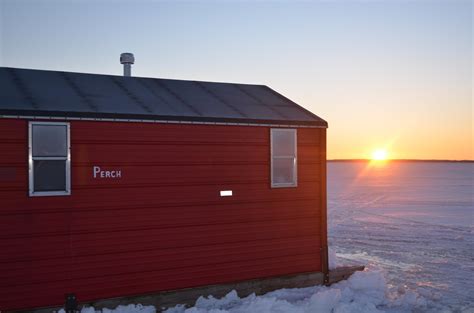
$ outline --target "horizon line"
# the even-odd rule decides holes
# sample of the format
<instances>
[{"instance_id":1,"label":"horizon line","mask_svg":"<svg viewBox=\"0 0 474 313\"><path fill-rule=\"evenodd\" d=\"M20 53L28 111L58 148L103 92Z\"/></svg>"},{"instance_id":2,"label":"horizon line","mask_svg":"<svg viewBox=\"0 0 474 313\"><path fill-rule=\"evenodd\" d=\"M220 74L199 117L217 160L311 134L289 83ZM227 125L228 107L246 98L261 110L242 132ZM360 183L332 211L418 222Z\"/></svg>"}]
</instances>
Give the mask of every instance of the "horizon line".
<instances>
[{"instance_id":1,"label":"horizon line","mask_svg":"<svg viewBox=\"0 0 474 313\"><path fill-rule=\"evenodd\" d=\"M442 162L461 163L474 163L474 160L459 160L439 159L388 159L384 161L397 162ZM359 159L355 158L353 159L349 158L347 159L327 159L327 162L369 162L373 160L371 159Z\"/></svg>"}]
</instances>

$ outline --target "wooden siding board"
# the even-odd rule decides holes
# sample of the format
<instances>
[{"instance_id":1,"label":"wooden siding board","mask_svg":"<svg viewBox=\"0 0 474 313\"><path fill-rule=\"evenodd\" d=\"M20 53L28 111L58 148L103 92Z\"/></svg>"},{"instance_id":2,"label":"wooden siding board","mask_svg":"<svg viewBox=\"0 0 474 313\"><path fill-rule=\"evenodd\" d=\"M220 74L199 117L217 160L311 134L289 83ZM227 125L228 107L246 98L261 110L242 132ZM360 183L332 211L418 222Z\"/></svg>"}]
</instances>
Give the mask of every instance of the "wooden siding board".
<instances>
[{"instance_id":1,"label":"wooden siding board","mask_svg":"<svg viewBox=\"0 0 474 313\"><path fill-rule=\"evenodd\" d=\"M221 206L216 205L193 207L163 208L135 208L132 213L129 209L109 210L75 211L69 214L65 212L3 215L0 221L1 232L0 239L5 239L23 237L51 235L65 235L69 233L100 232L136 230L155 228L183 227L205 225L235 223L264 222L293 219L297 218L310 219L314 218L318 213L314 211L315 201L306 201L300 204L300 209L294 212L289 212L285 207L295 204L287 202L276 204L271 211L261 207L257 204L229 204ZM70 226L66 223L69 217L71 221ZM18 227L18 225L29 225L29 227ZM243 215L239 210L249 212ZM159 216L159 218L150 218L150 216Z\"/></svg>"},{"instance_id":2,"label":"wooden siding board","mask_svg":"<svg viewBox=\"0 0 474 313\"><path fill-rule=\"evenodd\" d=\"M119 258L117 254L109 255L102 255L101 259L95 256L75 257L72 263L72 267L68 269L61 267L53 267L47 263L40 268L29 265L25 267L12 267L18 269L4 273L0 276L3 284L7 284L11 286L22 285L26 281L30 283L47 283L52 281L72 279L86 279L92 277L119 275L147 271L173 270L178 271L185 267L202 266L209 266L210 271L217 264L233 262L240 262L244 264L260 258L271 258L276 259L289 255L300 255L318 252L312 241L305 237L300 243L296 240L289 241L277 240L281 245L277 247L271 245L273 241L260 245L242 245L233 244L229 245L243 250L220 249L215 246L205 246L192 248L188 247L175 249L177 251L163 250L155 250L150 253L136 252L132 254L145 255L144 259L136 257ZM11 266L4 269L11 269Z\"/></svg>"},{"instance_id":3,"label":"wooden siding board","mask_svg":"<svg viewBox=\"0 0 474 313\"><path fill-rule=\"evenodd\" d=\"M109 262L117 262L117 264L127 262L146 263L147 261L156 262L155 258L159 258L164 257L168 259L201 256L198 254L223 255L239 253L240 249L248 249L247 254L251 251L264 250L268 250L272 249L277 250L284 249L284 247L291 247L291 249L303 249L301 252L305 251L301 246L314 245L314 235L308 236L300 236L269 239L262 241L257 240L241 242L229 242L225 246L218 244L209 244L197 246L174 247L165 249L157 249L155 246L145 250L137 250L130 253L127 251L120 251L116 253L106 253L103 251L100 253L84 255L74 255L73 263L77 264L84 267L95 268L110 267ZM35 260L30 259L16 262L2 263L4 271L0 277L8 277L21 276L25 270L37 271L39 273L49 273L64 272L65 269L59 266L64 262L61 258L47 258ZM68 270L73 271L77 271L76 267ZM312 251L313 247L309 246L308 251ZM113 267L108 270L114 271Z\"/></svg>"},{"instance_id":4,"label":"wooden siding board","mask_svg":"<svg viewBox=\"0 0 474 313\"><path fill-rule=\"evenodd\" d=\"M206 206L211 207L215 207L231 205L252 205L253 207L257 206L264 208L284 202L286 200L276 201L270 199L254 201L239 201L228 199L226 203L224 203L217 201L196 203L198 202L182 202L177 204L169 203L164 204L162 203L142 204L138 203L131 208L130 206L123 203L114 203L106 204L102 202L99 206L95 204L74 207L73 212L98 211L108 211L152 208L157 209L168 208L176 210L178 208L201 207ZM71 206L67 204L51 206L43 206L39 209L29 207L15 208L14 202L9 207L1 208L0 216L7 216L13 214L38 214L61 213L71 210ZM311 199L305 198L296 198L291 201L293 205L318 200L316 197Z\"/></svg>"},{"instance_id":5,"label":"wooden siding board","mask_svg":"<svg viewBox=\"0 0 474 313\"><path fill-rule=\"evenodd\" d=\"M229 263L221 264L212 271L207 270L203 271L198 267L183 269L178 272L172 271L170 275L162 272L140 273L124 277L114 276L108 278L98 277L94 279L76 280L52 282L48 284L48 288L42 288L37 284L32 284L25 286L13 286L5 292L0 292L0 298L4 303L0 302L3 307L14 307L18 309L31 307L32 303L36 306L62 305L64 292L75 292L79 299L88 299L93 300L107 298L111 294L121 294L134 295L173 289L187 288L211 284L246 280L255 277L269 277L295 273L299 273L301 269L308 271L313 271L319 266L313 260L317 255L298 255L281 258L281 262L270 259L264 260L257 260L251 264ZM30 296L26 298L20 293L27 291Z\"/></svg>"},{"instance_id":6,"label":"wooden siding board","mask_svg":"<svg viewBox=\"0 0 474 313\"><path fill-rule=\"evenodd\" d=\"M33 204L39 210L49 208L65 208L63 207L78 208L84 206L92 206L97 205L98 199L109 204L117 203L118 205L126 203L131 203L131 208L135 202L141 205L174 205L179 204L183 205L194 203L197 205L204 204L221 204L232 203L236 201L282 201L292 198L295 188L282 188L274 189L269 193L266 184L241 184L237 185L213 185L203 186L199 185L175 187L176 186L168 186L137 188L130 189L118 187L113 189L111 188L79 189L75 190L73 185L71 198L66 196L56 197L54 202L48 197L28 198L26 192L14 191L0 191L0 198L2 198L2 208L29 207ZM317 183L308 183L298 185L298 194L293 197L294 199L314 199ZM219 191L225 189L232 189L234 193L234 197L224 198L219 196ZM73 197L74 201L69 200Z\"/></svg>"},{"instance_id":7,"label":"wooden siding board","mask_svg":"<svg viewBox=\"0 0 474 313\"><path fill-rule=\"evenodd\" d=\"M227 126L91 122L71 121L72 167L72 196L28 198L27 159L27 120L0 120L0 167L10 169L9 180L0 180L0 262L1 266L0 309L14 309L62 304L64 292L76 292L80 300L89 300L263 277L322 270L321 248L326 241L323 227L316 227L325 219L321 207L325 200L319 192L325 190L325 177L321 176L325 154L319 147L325 143L325 133L320 129L298 129L298 188L270 189L269 127ZM121 168L123 177L118 181L94 180L91 176L94 164L105 169ZM219 196L219 190L233 190L233 197L223 198ZM48 286L39 292L37 286ZM24 294L34 295L25 300Z\"/></svg>"},{"instance_id":8,"label":"wooden siding board","mask_svg":"<svg viewBox=\"0 0 474 313\"><path fill-rule=\"evenodd\" d=\"M87 281L77 281L77 284L84 285L90 283L103 286L117 284L117 288L126 289L126 284L134 284L136 281L149 279L161 290L168 290L168 284L181 280L187 280L186 286L179 285L171 287L173 289L190 287L209 284L214 280L213 277L218 277L217 283L221 283L227 281L238 281L251 278L249 277L241 278L246 272L259 273L259 277L267 277L275 275L274 270L285 266L289 274L295 273L300 270L298 266L303 267L304 272L313 271L317 270L318 263L313 260L319 256L319 253L308 253L303 255L294 255L282 256L277 259L270 258L262 259L254 259L250 262L231 262L214 264L212 270L207 267L194 266L182 268L178 271L173 270L167 274L159 272L141 272L124 276L111 276L108 280L104 280L101 276ZM86 287L81 289L88 292L92 292ZM284 273L278 273L279 276Z\"/></svg>"}]
</instances>

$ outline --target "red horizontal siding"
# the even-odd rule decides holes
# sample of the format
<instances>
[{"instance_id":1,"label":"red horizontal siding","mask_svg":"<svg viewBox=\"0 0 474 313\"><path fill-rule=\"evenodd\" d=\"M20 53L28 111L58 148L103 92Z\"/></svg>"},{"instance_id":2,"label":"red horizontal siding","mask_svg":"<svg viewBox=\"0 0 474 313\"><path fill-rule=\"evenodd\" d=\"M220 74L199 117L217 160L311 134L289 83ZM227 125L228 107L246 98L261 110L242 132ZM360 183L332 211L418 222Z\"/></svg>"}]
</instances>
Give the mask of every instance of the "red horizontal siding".
<instances>
[{"instance_id":1,"label":"red horizontal siding","mask_svg":"<svg viewBox=\"0 0 474 313\"><path fill-rule=\"evenodd\" d=\"M5 256L0 259L5 262L10 261L30 260L51 257L59 257L64 256L63 250L48 251L43 248L50 245L70 251L70 255L76 255L106 253L117 253L123 250L124 246L127 246L127 251L131 251L156 248L188 247L198 245L226 244L230 242L241 241L264 240L291 236L318 235L320 230L314 229L314 220L302 219L248 223L223 224L155 229L144 229L129 231L111 231L105 232L72 234L68 236L60 235L1 239L0 244L0 249L5 252ZM22 246L25 242L28 246L27 250Z\"/></svg>"},{"instance_id":2,"label":"red horizontal siding","mask_svg":"<svg viewBox=\"0 0 474 313\"><path fill-rule=\"evenodd\" d=\"M136 207L132 217L129 209L108 207L107 209L95 208L81 208L69 213L67 209L45 212L37 212L3 215L0 221L0 227L3 231L0 235L0 240L16 237L52 235L65 235L71 233L104 232L148 229L155 228L185 227L192 226L218 224L259 222L266 222L270 220L285 220L299 218L313 218L319 213L313 209L318 203L313 200L281 201L274 204L270 201L273 210L265 209L265 204L249 203L230 203L222 205L163 207ZM300 208L295 212L291 212L287 208L296 204ZM150 217L159 214L160 219L150 219ZM30 227L17 227L24 222ZM241 210L248 212L248 214L241 214Z\"/></svg>"},{"instance_id":3,"label":"red horizontal siding","mask_svg":"<svg viewBox=\"0 0 474 313\"><path fill-rule=\"evenodd\" d=\"M63 301L63 293L75 291L79 299L87 299L91 300L111 297L111 294L115 295L122 294L133 295L151 292L193 287L210 284L223 283L231 281L237 281L259 277L265 277L313 271L320 269L319 251L302 255L292 255L266 259L254 259L250 262L237 262L219 263L212 265L211 272L208 266L193 266L169 271L141 272L118 276L97 276L93 278L64 281L53 281L48 283L46 288L44 284L30 284L23 286L11 286L0 293L0 298L5 299L4 307L18 307L19 303L25 304L25 292L29 293L28 302L39 306L60 305Z\"/></svg>"},{"instance_id":4,"label":"red horizontal siding","mask_svg":"<svg viewBox=\"0 0 474 313\"><path fill-rule=\"evenodd\" d=\"M114 165L100 166L104 170L112 170L118 166L122 171L122 175L126 175L126 179L108 180L94 179L92 175L94 163L81 165L73 163L72 167L74 172L79 173L73 177L74 190L86 188L92 189L100 187L138 188L145 187L179 185L209 185L263 183L264 185L268 183L268 163L263 161L263 164L222 164L192 165L188 164L184 165L153 165L149 164L121 165L120 164ZM11 179L0 180L0 188L4 191L24 191L25 181L19 177L27 177L27 169L22 165L8 166L8 169L15 172L10 173ZM316 171L303 171L298 178L298 182L315 182L319 181L319 177ZM221 173L216 177L215 172ZM160 177L158 182L156 177Z\"/></svg>"},{"instance_id":5,"label":"red horizontal siding","mask_svg":"<svg viewBox=\"0 0 474 313\"><path fill-rule=\"evenodd\" d=\"M301 236L290 238L268 239L263 241L229 242L223 247L219 244L211 244L180 247L170 247L166 249L160 247L147 250L130 251L126 254L122 253L105 253L101 251L96 254L90 254L82 256L75 255L72 268L66 269L60 266L60 260L56 259L43 260L27 264L31 271L27 272L21 270L24 265L19 262L5 268L6 272L0 276L3 283L11 286L22 285L26 279L30 283L47 283L51 281L88 278L97 276L96 272L102 274L98 276L124 275L131 273L146 271L177 270L184 267L201 266L212 266L219 263L236 262L246 263L255 259L266 258L277 258L288 255L300 255L315 252L320 247L314 244L312 234L305 237ZM171 276L173 271L169 271ZM112 262L113 267L109 266Z\"/></svg>"},{"instance_id":6,"label":"red horizontal siding","mask_svg":"<svg viewBox=\"0 0 474 313\"><path fill-rule=\"evenodd\" d=\"M0 256L0 311L62 304L64 293L73 292L83 301L280 275L321 270L322 215L322 191L321 169L324 156L320 151L322 129L298 129L298 188L270 188L269 128L258 127L91 122L77 121L71 123L72 163L72 195L63 197L28 197L27 144L27 120L0 120ZM122 177L116 180L93 179L92 166L99 166L106 170L121 169ZM219 197L219 190L233 190L233 197Z\"/></svg>"},{"instance_id":7,"label":"red horizontal siding","mask_svg":"<svg viewBox=\"0 0 474 313\"><path fill-rule=\"evenodd\" d=\"M274 188L270 194L267 181L266 183L250 184L195 185L179 186L159 186L135 188L123 188L119 186L112 188L75 189L73 184L72 197L27 197L27 191L0 191L0 198L2 198L2 206L0 214L6 211L11 212L11 208L32 208L33 204L36 210L59 208L76 208L97 206L99 201L109 205L116 203L118 205L130 205L130 203L142 205L154 206L177 205L190 205L223 204L241 201L245 202L252 201L282 201L294 198L296 200L310 200L316 197L314 190L318 187L318 183L313 182L302 184L296 188ZM219 196L219 190L233 189L234 197L225 198ZM71 198L76 199L71 202Z\"/></svg>"}]
</instances>

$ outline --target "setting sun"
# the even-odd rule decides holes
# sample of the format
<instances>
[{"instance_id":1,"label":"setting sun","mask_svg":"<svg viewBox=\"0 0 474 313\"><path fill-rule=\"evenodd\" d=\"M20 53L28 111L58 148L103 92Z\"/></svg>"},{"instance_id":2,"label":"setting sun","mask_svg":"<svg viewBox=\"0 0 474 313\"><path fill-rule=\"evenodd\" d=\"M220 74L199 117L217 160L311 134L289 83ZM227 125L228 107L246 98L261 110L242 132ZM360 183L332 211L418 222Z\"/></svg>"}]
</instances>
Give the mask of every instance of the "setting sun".
<instances>
[{"instance_id":1,"label":"setting sun","mask_svg":"<svg viewBox=\"0 0 474 313\"><path fill-rule=\"evenodd\" d=\"M383 149L376 149L372 154L372 160L382 161L387 159L388 155L387 151Z\"/></svg>"}]
</instances>

